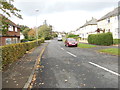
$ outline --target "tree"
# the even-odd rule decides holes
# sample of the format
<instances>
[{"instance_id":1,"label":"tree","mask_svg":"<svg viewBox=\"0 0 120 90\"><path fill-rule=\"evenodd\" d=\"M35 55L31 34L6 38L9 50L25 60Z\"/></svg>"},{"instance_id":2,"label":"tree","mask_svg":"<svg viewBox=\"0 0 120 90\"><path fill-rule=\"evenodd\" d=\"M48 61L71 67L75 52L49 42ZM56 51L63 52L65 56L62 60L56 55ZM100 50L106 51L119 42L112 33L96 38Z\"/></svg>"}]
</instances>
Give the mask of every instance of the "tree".
<instances>
[{"instance_id":1,"label":"tree","mask_svg":"<svg viewBox=\"0 0 120 90\"><path fill-rule=\"evenodd\" d=\"M10 17L11 17L11 14L21 19L22 19L22 16L17 12L20 12L20 10L15 7L11 2L14 2L14 0L9 0L9 2L8 2L5 0L0 0L0 10L2 11Z\"/></svg>"},{"instance_id":2,"label":"tree","mask_svg":"<svg viewBox=\"0 0 120 90\"><path fill-rule=\"evenodd\" d=\"M28 32L31 30L28 28L24 28L26 29L22 32L25 37L25 39L28 39Z\"/></svg>"},{"instance_id":3,"label":"tree","mask_svg":"<svg viewBox=\"0 0 120 90\"><path fill-rule=\"evenodd\" d=\"M28 35L29 39L34 38L36 37L36 33L34 29L31 29L28 33Z\"/></svg>"},{"instance_id":4,"label":"tree","mask_svg":"<svg viewBox=\"0 0 120 90\"><path fill-rule=\"evenodd\" d=\"M45 24L43 25L41 25L38 29L38 34L39 38L43 37L43 38L47 39L47 40L52 38L52 26L51 25L49 26Z\"/></svg>"},{"instance_id":5,"label":"tree","mask_svg":"<svg viewBox=\"0 0 120 90\"><path fill-rule=\"evenodd\" d=\"M30 28L28 26L24 25L18 25L20 24L16 25L19 26L22 33L26 28Z\"/></svg>"}]
</instances>

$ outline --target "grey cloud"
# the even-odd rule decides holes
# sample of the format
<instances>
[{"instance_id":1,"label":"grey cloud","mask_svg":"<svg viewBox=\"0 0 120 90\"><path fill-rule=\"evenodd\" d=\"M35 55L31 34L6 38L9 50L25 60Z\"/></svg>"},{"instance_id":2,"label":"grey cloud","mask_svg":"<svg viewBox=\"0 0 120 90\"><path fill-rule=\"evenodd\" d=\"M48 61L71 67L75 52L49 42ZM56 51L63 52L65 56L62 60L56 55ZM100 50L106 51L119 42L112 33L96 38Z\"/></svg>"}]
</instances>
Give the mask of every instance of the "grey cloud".
<instances>
[{"instance_id":1,"label":"grey cloud","mask_svg":"<svg viewBox=\"0 0 120 90\"><path fill-rule=\"evenodd\" d=\"M42 2L42 1L40 2L22 2L18 4L18 8L21 9L24 14L28 15L32 16L30 15L35 15L35 9L39 9L40 10L40 14L45 13L49 13L60 12L64 11L79 10L92 11L92 12L101 10L107 7L111 7L112 6L116 7L118 6L114 6L118 3L116 2L58 2L54 3L44 2L46 1Z\"/></svg>"}]
</instances>

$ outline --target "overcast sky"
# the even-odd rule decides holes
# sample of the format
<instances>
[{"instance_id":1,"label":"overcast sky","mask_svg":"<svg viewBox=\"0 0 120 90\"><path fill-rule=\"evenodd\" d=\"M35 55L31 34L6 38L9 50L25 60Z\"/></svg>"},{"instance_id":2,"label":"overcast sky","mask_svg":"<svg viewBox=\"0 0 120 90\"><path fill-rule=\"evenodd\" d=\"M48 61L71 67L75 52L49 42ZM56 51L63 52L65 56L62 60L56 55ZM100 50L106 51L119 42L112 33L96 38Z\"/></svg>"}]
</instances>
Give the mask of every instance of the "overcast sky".
<instances>
[{"instance_id":1,"label":"overcast sky","mask_svg":"<svg viewBox=\"0 0 120 90\"><path fill-rule=\"evenodd\" d=\"M12 20L16 23L18 23L22 25L26 25L30 27L31 28L33 27L42 25L44 20L47 20L47 23L53 25L53 29L56 31L63 31L67 32L72 30L76 30L78 28L86 22L86 20L90 20L93 17L97 19L98 19L103 16L107 13L112 10L118 6L118 1L120 0L14 0L15 2L13 3L17 8L21 10L21 13L23 17L23 20L18 19L14 17L12 17ZM36 9L40 10L38 11L40 12L35 12ZM37 26L36 23L36 15L37 17Z\"/></svg>"}]
</instances>

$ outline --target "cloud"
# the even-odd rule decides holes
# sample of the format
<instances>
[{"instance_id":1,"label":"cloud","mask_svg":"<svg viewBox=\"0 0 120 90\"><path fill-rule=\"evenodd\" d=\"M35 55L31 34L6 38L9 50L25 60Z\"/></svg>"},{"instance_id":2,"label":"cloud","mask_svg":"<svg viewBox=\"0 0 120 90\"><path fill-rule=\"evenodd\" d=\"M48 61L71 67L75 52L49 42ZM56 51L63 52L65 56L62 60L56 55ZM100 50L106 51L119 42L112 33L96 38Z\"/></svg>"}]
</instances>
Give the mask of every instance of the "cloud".
<instances>
[{"instance_id":1,"label":"cloud","mask_svg":"<svg viewBox=\"0 0 120 90\"><path fill-rule=\"evenodd\" d=\"M23 0L19 1L19 0L18 1L16 4L17 7L23 11L21 12L28 16L35 15L36 13L35 14L35 9L39 9L40 13L39 11L39 14L50 13L63 12L67 11L82 10L93 12L98 11L105 8L110 7L116 6L117 8L117 2L113 2L110 0L109 2L107 1L102 2L101 0L101 2L97 2L96 0L89 1L85 0L86 1L76 0L63 0L65 1L61 0L35 0L37 1L33 0L27 1L26 0L22 1Z\"/></svg>"},{"instance_id":2,"label":"cloud","mask_svg":"<svg viewBox=\"0 0 120 90\"><path fill-rule=\"evenodd\" d=\"M112 10L116 7L117 7L118 2L117 1L109 0L15 0L15 3L14 3L17 8L21 9L21 13L23 17L23 20L19 20L15 18L12 18L13 21L22 25L26 25L32 28L32 27L36 26L36 14L37 16L37 26L42 25L44 20L47 20L47 23L53 25L54 29L54 30L59 31L66 31L75 30L85 23L87 19L88 20L89 20L93 17L98 19L107 13ZM39 12L37 13L34 11L37 9L39 9Z\"/></svg>"}]
</instances>

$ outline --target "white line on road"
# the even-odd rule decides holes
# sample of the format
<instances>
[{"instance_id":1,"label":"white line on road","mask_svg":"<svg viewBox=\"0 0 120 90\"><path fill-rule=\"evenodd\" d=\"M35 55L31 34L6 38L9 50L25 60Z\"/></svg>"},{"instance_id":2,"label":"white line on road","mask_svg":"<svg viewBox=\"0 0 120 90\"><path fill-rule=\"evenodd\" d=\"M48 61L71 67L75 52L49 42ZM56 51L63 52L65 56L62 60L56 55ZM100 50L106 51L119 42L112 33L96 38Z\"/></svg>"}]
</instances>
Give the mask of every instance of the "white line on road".
<instances>
[{"instance_id":1,"label":"white line on road","mask_svg":"<svg viewBox=\"0 0 120 90\"><path fill-rule=\"evenodd\" d=\"M69 54L73 56L73 57L77 57L77 56L69 52L66 52Z\"/></svg>"},{"instance_id":2,"label":"white line on road","mask_svg":"<svg viewBox=\"0 0 120 90\"><path fill-rule=\"evenodd\" d=\"M111 73L115 75L120 76L120 74L117 73L113 71L106 68L94 63L90 62L88 63L91 64L102 69Z\"/></svg>"},{"instance_id":3,"label":"white line on road","mask_svg":"<svg viewBox=\"0 0 120 90\"><path fill-rule=\"evenodd\" d=\"M65 50L63 48L60 49Z\"/></svg>"}]
</instances>

